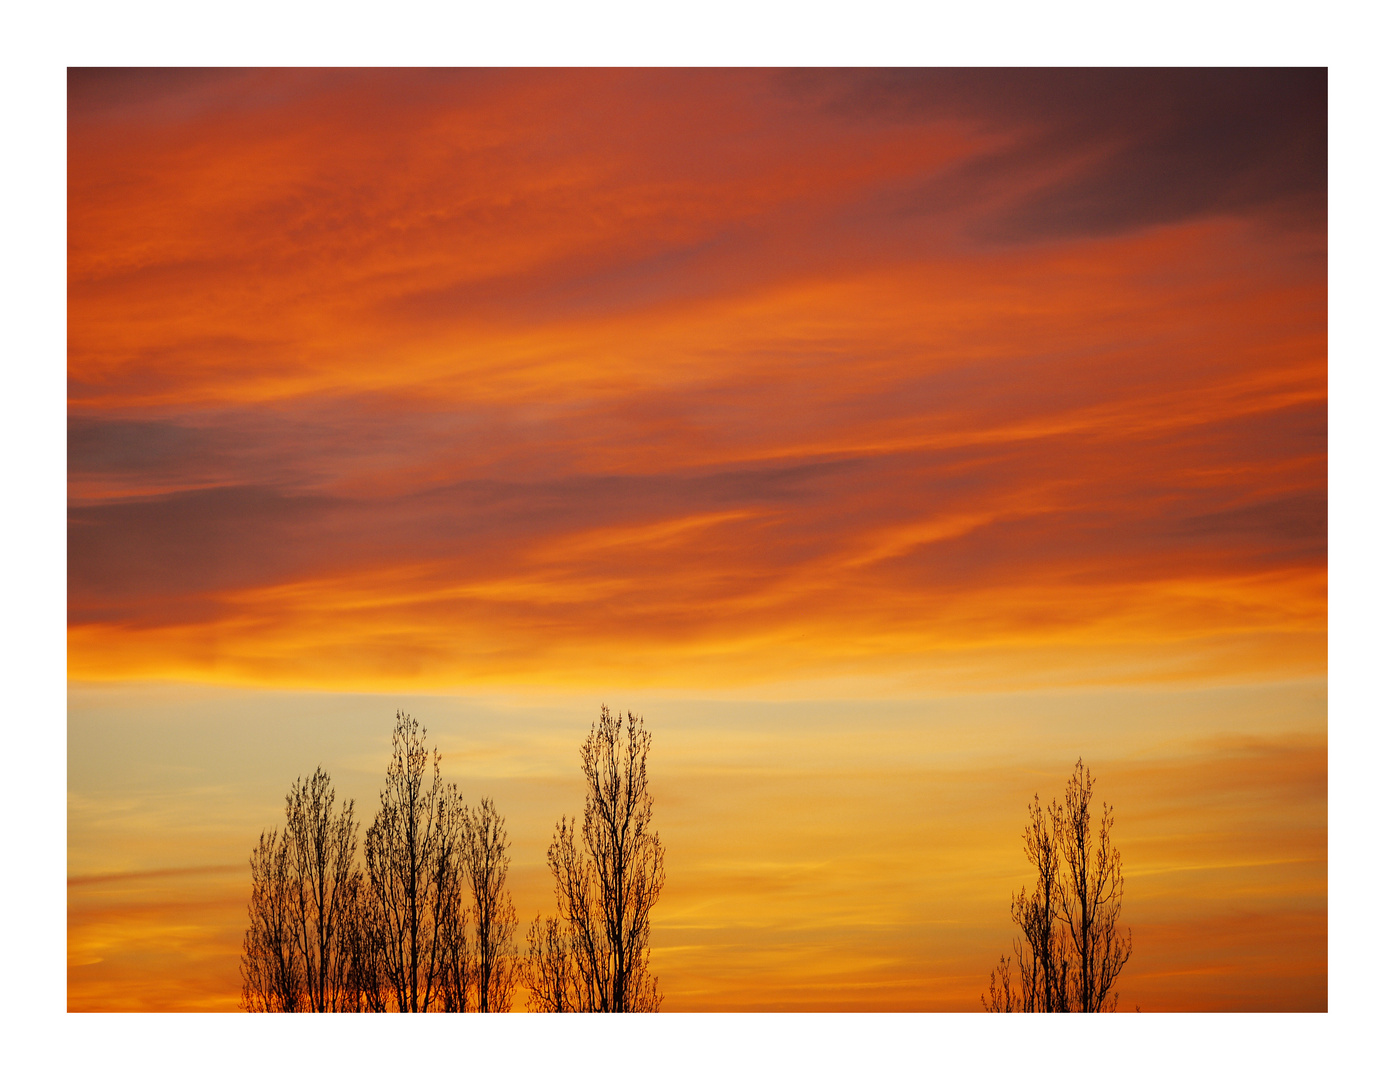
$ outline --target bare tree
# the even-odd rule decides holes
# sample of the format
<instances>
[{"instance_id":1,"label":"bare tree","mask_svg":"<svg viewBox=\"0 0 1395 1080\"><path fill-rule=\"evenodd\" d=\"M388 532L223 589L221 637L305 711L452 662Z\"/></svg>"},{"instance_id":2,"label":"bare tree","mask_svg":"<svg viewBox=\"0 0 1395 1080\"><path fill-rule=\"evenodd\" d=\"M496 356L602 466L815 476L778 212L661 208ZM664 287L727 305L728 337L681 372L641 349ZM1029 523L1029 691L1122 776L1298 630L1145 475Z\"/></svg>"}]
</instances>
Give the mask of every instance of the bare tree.
<instances>
[{"instance_id":1,"label":"bare tree","mask_svg":"<svg viewBox=\"0 0 1395 1080\"><path fill-rule=\"evenodd\" d=\"M256 1011L334 1011L349 1007L345 990L348 962L342 941L357 834L351 800L338 809L329 776L320 768L309 779L298 778L286 798L284 830L262 835L252 857L253 891L243 949L244 1007Z\"/></svg>"},{"instance_id":2,"label":"bare tree","mask_svg":"<svg viewBox=\"0 0 1395 1080\"><path fill-rule=\"evenodd\" d=\"M1063 1011L1066 1003L1066 986L1070 968L1070 961L1058 920L1060 912L1060 853L1057 842L1060 828L1058 807L1054 804L1044 814L1038 797L1034 796L1024 836L1024 848L1037 873L1035 891L1028 897L1025 886L1012 901L1012 917L1022 934L1022 940L1015 945L1023 1011Z\"/></svg>"},{"instance_id":3,"label":"bare tree","mask_svg":"<svg viewBox=\"0 0 1395 1080\"><path fill-rule=\"evenodd\" d=\"M292 913L295 950L303 976L307 1011L339 1011L347 1006L345 985L348 962L342 939L350 896L348 883L357 846L357 829L351 799L336 812L334 787L321 767L308 779L299 778L286 800L286 825L283 835L289 850Z\"/></svg>"},{"instance_id":4,"label":"bare tree","mask_svg":"<svg viewBox=\"0 0 1395 1080\"><path fill-rule=\"evenodd\" d=\"M303 973L296 956L289 847L276 829L262 833L249 861L252 869L252 895L248 905L249 927L245 932L240 967L243 978L241 1004L245 1010L255 1012L290 1012L302 1010L305 999Z\"/></svg>"},{"instance_id":5,"label":"bare tree","mask_svg":"<svg viewBox=\"0 0 1395 1080\"><path fill-rule=\"evenodd\" d=\"M439 907L441 924L439 930L441 953L438 1005L442 1012L469 1012L477 974L469 934L469 911L465 903L466 892L465 877L460 861L464 856L467 812L455 785L448 785L443 798L440 825L442 833L450 835L449 853L445 852L438 877L438 887L441 891Z\"/></svg>"},{"instance_id":6,"label":"bare tree","mask_svg":"<svg viewBox=\"0 0 1395 1080\"><path fill-rule=\"evenodd\" d=\"M517 971L513 938L518 919L504 885L509 862L503 819L488 798L475 810L467 809L455 785L441 783L439 751L426 748L424 727L399 711L392 738L392 753L378 812L364 840L365 871L354 867L358 833L351 799L336 810L334 788L323 769L296 781L286 799L285 829L262 834L250 860L254 886L242 954L243 1008L254 1011L510 1010Z\"/></svg>"},{"instance_id":7,"label":"bare tree","mask_svg":"<svg viewBox=\"0 0 1395 1080\"><path fill-rule=\"evenodd\" d=\"M517 924L516 913L505 884L509 862L507 833L492 800L483 797L477 809L465 812L463 858L470 912L475 930L472 964L476 987L475 1004L480 1012L506 1012L510 1010L516 978L513 937Z\"/></svg>"},{"instance_id":8,"label":"bare tree","mask_svg":"<svg viewBox=\"0 0 1395 1080\"><path fill-rule=\"evenodd\" d=\"M1094 780L1079 760L1067 785L1061 832L1064 838L1065 874L1060 886L1062 914L1076 961L1070 975L1068 994L1075 1012L1116 1011L1119 994L1112 989L1132 950L1131 931L1117 929L1123 894L1122 857L1109 838L1114 822L1113 807L1106 803L1101 806L1097 845L1092 850L1089 807Z\"/></svg>"},{"instance_id":9,"label":"bare tree","mask_svg":"<svg viewBox=\"0 0 1395 1080\"><path fill-rule=\"evenodd\" d=\"M980 998L986 1012L1015 1012L1024 1011L1021 993L1013 991L1011 962L1004 953L1000 958L997 966L991 971L989 988ZM1019 942L1018 958L1021 959L1020 946Z\"/></svg>"},{"instance_id":10,"label":"bare tree","mask_svg":"<svg viewBox=\"0 0 1395 1080\"><path fill-rule=\"evenodd\" d=\"M399 711L392 739L392 753L378 812L366 835L364 848L371 907L381 933L384 975L392 1004L400 1012L421 1012L439 1006L451 935L460 932L454 913L459 906L458 793L440 782L440 752L426 747L424 728L412 717Z\"/></svg>"},{"instance_id":11,"label":"bare tree","mask_svg":"<svg viewBox=\"0 0 1395 1080\"><path fill-rule=\"evenodd\" d=\"M1024 887L1012 900L1011 915L1021 934L1013 943L1015 965L1005 954L990 976L989 990L982 1000L987 1011L1090 1012L1116 1010L1119 994L1111 990L1132 949L1131 932L1117 929L1123 893L1122 857L1112 843L1113 807L1103 804L1096 846L1089 825L1093 778L1080 760L1067 784L1065 806L1053 801L1044 812L1037 796L1029 806L1023 847L1037 875L1034 891L1029 897Z\"/></svg>"},{"instance_id":12,"label":"bare tree","mask_svg":"<svg viewBox=\"0 0 1395 1080\"><path fill-rule=\"evenodd\" d=\"M577 961L578 950L574 935L565 921L557 917L538 916L528 929L525 981L529 994L529 1008L536 1012L583 1012L595 1010L594 987L583 975Z\"/></svg>"},{"instance_id":13,"label":"bare tree","mask_svg":"<svg viewBox=\"0 0 1395 1080\"><path fill-rule=\"evenodd\" d=\"M368 882L361 870L355 870L347 882L349 895L342 931L343 950L346 958L345 1001L344 1012L385 1012L388 1004L388 987L385 960L386 951L383 925Z\"/></svg>"},{"instance_id":14,"label":"bare tree","mask_svg":"<svg viewBox=\"0 0 1395 1080\"><path fill-rule=\"evenodd\" d=\"M641 718L629 712L624 722L602 705L600 718L580 750L587 791L581 829L564 817L557 826L546 858L554 880L559 919L535 924L529 935L529 991L536 1008L607 1012L656 1011L662 999L649 969L650 914L664 882L663 847L651 829L652 797L647 790L647 757L652 739Z\"/></svg>"}]
</instances>

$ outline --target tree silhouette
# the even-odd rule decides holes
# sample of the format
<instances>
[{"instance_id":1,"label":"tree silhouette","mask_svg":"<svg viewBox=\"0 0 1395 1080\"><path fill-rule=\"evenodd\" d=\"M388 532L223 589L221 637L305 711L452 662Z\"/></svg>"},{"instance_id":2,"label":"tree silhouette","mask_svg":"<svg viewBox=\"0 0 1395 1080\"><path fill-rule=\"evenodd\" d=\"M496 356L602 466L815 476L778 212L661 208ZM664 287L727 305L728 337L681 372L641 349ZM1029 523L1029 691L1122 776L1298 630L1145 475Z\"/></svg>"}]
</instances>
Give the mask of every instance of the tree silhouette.
<instances>
[{"instance_id":1,"label":"tree silhouette","mask_svg":"<svg viewBox=\"0 0 1395 1080\"><path fill-rule=\"evenodd\" d=\"M602 705L600 718L580 750L587 791L581 827L564 816L557 825L546 859L554 880L558 917L535 921L529 933L528 985L532 1007L549 1011L656 1012L662 999L649 968L650 914L664 882L663 847L651 829L652 797L647 790L647 757L652 740L641 719L630 712L623 721Z\"/></svg>"},{"instance_id":2,"label":"tree silhouette","mask_svg":"<svg viewBox=\"0 0 1395 1080\"><path fill-rule=\"evenodd\" d=\"M399 711L393 735L391 756L377 815L366 834L364 847L371 917L382 942L382 968L391 1003L397 1012L429 1011L443 990L448 955L459 952L452 939L462 932L457 912L459 905L459 795L440 780L440 753L425 746L425 729L411 716Z\"/></svg>"},{"instance_id":3,"label":"tree silhouette","mask_svg":"<svg viewBox=\"0 0 1395 1080\"><path fill-rule=\"evenodd\" d=\"M286 799L286 826L262 833L249 861L253 885L241 960L243 1007L250 1011L509 1011L519 978L526 980L532 1008L548 1011L654 1011L662 1000L649 967L649 919L664 881L663 847L651 829L653 803L647 787L647 759L651 738L640 717L612 715L605 706L580 751L587 795L582 820L562 818L548 851L559 915L535 921L528 935L528 962L519 964L514 941L518 918L506 887L509 843L502 816L489 798L468 809L455 785L441 782L439 751L427 747L424 728L409 714L397 712L389 763L377 813L363 840L363 868L354 865L359 842L352 800L336 808L334 788L323 769L296 781Z\"/></svg>"},{"instance_id":4,"label":"tree silhouette","mask_svg":"<svg viewBox=\"0 0 1395 1080\"><path fill-rule=\"evenodd\" d=\"M299 780L287 798L285 837L289 847L292 878L292 921L297 951L304 975L308 1011L339 1011L344 1007L347 957L341 940L351 898L350 881L357 844L357 824L354 820L352 799L335 812L335 791L324 769L318 768L308 780Z\"/></svg>"},{"instance_id":5,"label":"tree silhouette","mask_svg":"<svg viewBox=\"0 0 1395 1080\"><path fill-rule=\"evenodd\" d=\"M386 935L366 877L361 870L355 870L348 882L350 898L343 930L343 946L347 961L345 1012L386 1012L388 1004L388 985L386 967Z\"/></svg>"},{"instance_id":6,"label":"tree silhouette","mask_svg":"<svg viewBox=\"0 0 1395 1080\"><path fill-rule=\"evenodd\" d=\"M513 938L517 924L516 913L505 884L509 863L507 832L491 799L483 798L477 809L465 812L464 818L463 854L465 886L474 928L474 947L472 955L476 1009L482 1012L506 1012L510 1010L517 975Z\"/></svg>"},{"instance_id":7,"label":"tree silhouette","mask_svg":"<svg viewBox=\"0 0 1395 1080\"><path fill-rule=\"evenodd\" d=\"M1063 882L1063 915L1076 961L1071 983L1071 1002L1079 1012L1115 1011L1119 994L1111 989L1132 952L1131 930L1118 931L1123 892L1122 856L1111 844L1110 833L1114 823L1112 806L1102 803L1099 822L1098 846L1091 851L1089 806L1094 780L1079 760L1067 787L1064 811L1066 871Z\"/></svg>"},{"instance_id":8,"label":"tree silhouette","mask_svg":"<svg viewBox=\"0 0 1395 1080\"><path fill-rule=\"evenodd\" d=\"M261 834L249 861L252 869L252 895L248 906L249 926L245 933L240 967L243 977L242 1008L254 1012L292 1012L301 1010L303 999L303 978L295 957L292 923L289 849L276 829Z\"/></svg>"},{"instance_id":9,"label":"tree silhouette","mask_svg":"<svg viewBox=\"0 0 1395 1080\"><path fill-rule=\"evenodd\" d=\"M529 1008L536 1012L583 1012L596 1010L594 987L584 976L577 961L579 950L576 936L563 918L538 916L530 926L527 936L527 957L524 969L525 983L529 993Z\"/></svg>"},{"instance_id":10,"label":"tree silhouette","mask_svg":"<svg viewBox=\"0 0 1395 1080\"><path fill-rule=\"evenodd\" d=\"M352 919L352 866L357 845L357 829L351 800L336 810L335 793L328 775L319 767L309 779L298 778L286 798L284 830L263 833L252 856L253 890L243 948L243 1006L251 1011L337 1011L353 1007L347 987L349 960L344 944L345 925Z\"/></svg>"},{"instance_id":11,"label":"tree silhouette","mask_svg":"<svg viewBox=\"0 0 1395 1080\"><path fill-rule=\"evenodd\" d=\"M449 846L449 852L443 855L437 880L440 956L438 984L439 992L434 1001L434 1006L445 1012L470 1012L472 991L477 975L469 940L468 915L463 903L465 892L462 866L464 825L466 816L463 800L452 784L444 789L440 800L438 826L443 846Z\"/></svg>"},{"instance_id":12,"label":"tree silhouette","mask_svg":"<svg viewBox=\"0 0 1395 1080\"><path fill-rule=\"evenodd\" d=\"M1092 837L1090 808L1094 779L1079 759L1066 787L1064 806L1053 801L1044 811L1037 796L1029 806L1023 847L1037 875L1033 893L1029 897L1025 887L1011 900L1011 915L1021 934L1014 942L1012 961L1004 954L990 976L989 990L981 1000L988 1011L1083 1012L1115 1011L1119 997L1114 985L1132 950L1131 932L1117 928L1123 893L1122 857L1112 843L1113 807L1102 803L1096 842Z\"/></svg>"}]
</instances>

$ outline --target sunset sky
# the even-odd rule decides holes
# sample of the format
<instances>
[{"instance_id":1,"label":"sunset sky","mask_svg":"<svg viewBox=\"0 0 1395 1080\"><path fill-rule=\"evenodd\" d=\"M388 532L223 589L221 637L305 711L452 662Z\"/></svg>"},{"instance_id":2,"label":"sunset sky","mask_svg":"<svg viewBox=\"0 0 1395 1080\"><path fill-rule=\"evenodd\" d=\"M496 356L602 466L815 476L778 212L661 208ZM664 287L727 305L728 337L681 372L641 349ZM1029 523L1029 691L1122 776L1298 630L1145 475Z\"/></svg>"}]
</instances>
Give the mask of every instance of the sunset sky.
<instances>
[{"instance_id":1,"label":"sunset sky","mask_svg":"<svg viewBox=\"0 0 1395 1080\"><path fill-rule=\"evenodd\" d=\"M994 960L1012 944L1008 896L1030 880L1020 838L1031 796L1058 797L1080 756L1115 809L1135 951L1119 982L1123 1010L1327 1008L1327 82L1324 70L1245 71L70 71L68 86L68 1006L75 1010L236 1008L250 851L295 777L323 764L370 821L396 709L419 716L467 797L493 796L513 838L511 887L523 922L552 903L543 857L556 818L582 810L577 749L602 704L643 713L655 737L650 769L669 880L654 915L653 964L666 1009L976 1010Z\"/></svg>"}]
</instances>

